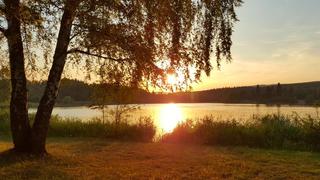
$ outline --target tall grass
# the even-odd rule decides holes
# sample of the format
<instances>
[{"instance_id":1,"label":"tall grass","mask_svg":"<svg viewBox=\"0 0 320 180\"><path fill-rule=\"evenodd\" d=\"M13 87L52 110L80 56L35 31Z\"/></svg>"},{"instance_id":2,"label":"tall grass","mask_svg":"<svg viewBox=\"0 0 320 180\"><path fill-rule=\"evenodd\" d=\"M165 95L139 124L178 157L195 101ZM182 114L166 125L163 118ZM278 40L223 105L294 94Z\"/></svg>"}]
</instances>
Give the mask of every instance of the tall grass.
<instances>
[{"instance_id":1,"label":"tall grass","mask_svg":"<svg viewBox=\"0 0 320 180\"><path fill-rule=\"evenodd\" d=\"M153 141L156 132L156 128L152 120L148 117L144 117L140 118L138 122L133 124L130 124L126 122L115 123L113 122L103 122L98 118L85 122L75 118L62 118L58 116L52 116L49 129L48 136L51 137L96 137L100 138L113 139L135 141L139 141L148 142ZM10 136L11 132L10 131L9 112L6 110L0 110L0 136ZM30 119L34 118L34 114L30 114Z\"/></svg>"},{"instance_id":2,"label":"tall grass","mask_svg":"<svg viewBox=\"0 0 320 180\"><path fill-rule=\"evenodd\" d=\"M315 118L310 116L301 117L297 113L290 116L276 115L256 116L245 122L241 122L233 120L227 121L218 120L213 117L206 117L196 121L189 120L180 124L174 129L172 133L165 134L160 137L160 142L205 144L210 145L244 146L266 148L294 149L305 150L313 150L320 151L320 117ZM136 124L130 124L126 122L122 122L118 123L110 122L103 123L100 119L94 119L88 122L84 122L74 118L62 118L58 116L52 116L48 136L51 137L96 137L110 139L116 139L138 141L153 141L156 133L156 128L151 118L141 118ZM10 136L9 111L1 109L0 112L0 136ZM33 119L34 115L30 115L30 119Z\"/></svg>"},{"instance_id":3,"label":"tall grass","mask_svg":"<svg viewBox=\"0 0 320 180\"><path fill-rule=\"evenodd\" d=\"M268 115L260 117L254 117L249 121L243 122L233 121L218 121L212 117L207 117L197 121L189 120L177 126L172 133L165 134L160 140L164 142L189 143L205 144L212 145L236 145L253 147L272 148L298 149L303 150L320 150L320 119L309 116L301 117L296 114L291 116L277 115Z\"/></svg>"},{"instance_id":4,"label":"tall grass","mask_svg":"<svg viewBox=\"0 0 320 180\"><path fill-rule=\"evenodd\" d=\"M111 122L103 122L99 119L94 119L90 121L86 122L81 121L73 118L67 118L63 119L58 117L59 116L54 116L51 120L49 131L49 136L70 137L98 137L105 138L126 140L143 141L152 141L155 135L156 129L151 119L147 117L140 118L138 122L134 124L130 124L126 122L117 123Z\"/></svg>"}]
</instances>

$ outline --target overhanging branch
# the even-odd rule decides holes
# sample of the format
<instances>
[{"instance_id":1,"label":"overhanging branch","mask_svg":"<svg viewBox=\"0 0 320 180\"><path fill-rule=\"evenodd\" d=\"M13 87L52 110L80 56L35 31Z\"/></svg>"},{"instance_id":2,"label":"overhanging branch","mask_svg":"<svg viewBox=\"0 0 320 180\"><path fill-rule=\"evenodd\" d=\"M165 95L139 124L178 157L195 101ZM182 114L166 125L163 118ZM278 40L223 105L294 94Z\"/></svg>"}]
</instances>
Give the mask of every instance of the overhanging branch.
<instances>
[{"instance_id":1,"label":"overhanging branch","mask_svg":"<svg viewBox=\"0 0 320 180\"><path fill-rule=\"evenodd\" d=\"M67 54L77 53L84 54L90 56L92 56L104 59L111 60L113 61L122 63L131 60L130 58L119 58L115 59L117 58L108 57L97 54L92 53L88 51L84 51L79 49L73 48L75 49L69 49L71 50L67 51ZM164 71L153 63L149 61L147 62L149 66L159 71L163 72Z\"/></svg>"},{"instance_id":2,"label":"overhanging branch","mask_svg":"<svg viewBox=\"0 0 320 180\"><path fill-rule=\"evenodd\" d=\"M103 56L98 54L92 53L88 51L85 51L77 49L72 49L68 51L67 54L77 53L84 54L90 56L92 56L100 58L114 61L119 62L123 62L131 60L128 58L115 58Z\"/></svg>"}]
</instances>

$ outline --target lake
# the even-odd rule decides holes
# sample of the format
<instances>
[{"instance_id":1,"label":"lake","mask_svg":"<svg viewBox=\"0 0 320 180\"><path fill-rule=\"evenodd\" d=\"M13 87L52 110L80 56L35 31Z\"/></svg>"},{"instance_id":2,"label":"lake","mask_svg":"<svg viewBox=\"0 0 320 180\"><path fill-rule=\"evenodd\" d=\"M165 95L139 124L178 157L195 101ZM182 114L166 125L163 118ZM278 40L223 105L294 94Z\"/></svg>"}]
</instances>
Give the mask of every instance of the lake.
<instances>
[{"instance_id":1,"label":"lake","mask_svg":"<svg viewBox=\"0 0 320 180\"><path fill-rule=\"evenodd\" d=\"M279 107L275 106L258 105L252 104L233 104L211 103L184 103L180 104L152 104L140 105L140 110L131 113L131 117L132 121L136 121L139 117L146 116L150 116L154 121L157 127L165 131L171 131L178 123L187 119L197 119L202 118L206 116L212 116L219 120L229 120L234 119L238 121L243 121L247 120L254 115L276 114L280 114L289 115L294 113L298 113L300 115L306 115L317 116L317 109L313 107L293 106L283 106ZM98 110L91 109L83 106L84 107L58 107L54 108L53 113L54 115L58 115L62 117L74 117L82 120L87 121L93 118L102 116L102 112ZM31 108L30 111L32 113L36 111L36 109ZM110 108L114 108L116 106L107 106ZM111 119L110 116L106 118Z\"/></svg>"}]
</instances>

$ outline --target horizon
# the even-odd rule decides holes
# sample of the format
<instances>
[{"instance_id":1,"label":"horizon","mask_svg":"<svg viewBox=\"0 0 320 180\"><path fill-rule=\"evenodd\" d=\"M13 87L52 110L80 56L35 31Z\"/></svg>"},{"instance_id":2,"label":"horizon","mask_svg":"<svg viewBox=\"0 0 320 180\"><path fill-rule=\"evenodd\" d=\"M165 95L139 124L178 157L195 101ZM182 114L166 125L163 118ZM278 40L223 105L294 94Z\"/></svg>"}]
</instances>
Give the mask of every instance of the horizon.
<instances>
[{"instance_id":1,"label":"horizon","mask_svg":"<svg viewBox=\"0 0 320 180\"><path fill-rule=\"evenodd\" d=\"M315 83L320 83L320 80L313 80L315 81L310 81L296 82L292 82L288 83L284 82L284 83L279 82L262 84L256 84L237 86L230 86L220 87L208 89L198 90L193 90L190 92L206 91L215 89L232 88L250 87L253 87L258 85L261 86L267 86L278 85L276 84L280 83L280 85L293 85L298 84Z\"/></svg>"},{"instance_id":2,"label":"horizon","mask_svg":"<svg viewBox=\"0 0 320 180\"><path fill-rule=\"evenodd\" d=\"M320 1L313 0L307 1L291 0L293 1L283 0L272 0L268 1L258 0L246 0L242 6L236 10L240 21L235 24L232 49L233 59L231 63L222 62L221 71L214 68L210 77L203 76L202 82L193 86L194 91L225 87L248 86L254 84L271 84L277 82L289 83L319 81L318 74L320 71L319 61L320 53L318 50L320 46L320 25L317 21L317 17L320 17L320 13L317 9L320 5Z\"/></svg>"},{"instance_id":3,"label":"horizon","mask_svg":"<svg viewBox=\"0 0 320 180\"><path fill-rule=\"evenodd\" d=\"M260 86L269 86L276 85L279 83L282 85L293 85L298 84L315 83L320 83L320 80L315 80L313 81L306 81L288 82L276 82L272 83L258 84L251 84L247 85L233 86L215 87L213 88L200 90L196 90L192 89L191 91L177 91L173 92L163 91L163 93L168 93L168 94L172 93L187 92L193 92L206 91L215 89L232 88L252 87L259 85ZM74 78L64 78L61 80L72 80L82 82L89 85L94 84L98 84L95 82L88 82ZM35 80L33 81L29 81L32 82L47 82L44 80ZM161 91L155 91L153 91L158 93L159 92L161 93Z\"/></svg>"}]
</instances>

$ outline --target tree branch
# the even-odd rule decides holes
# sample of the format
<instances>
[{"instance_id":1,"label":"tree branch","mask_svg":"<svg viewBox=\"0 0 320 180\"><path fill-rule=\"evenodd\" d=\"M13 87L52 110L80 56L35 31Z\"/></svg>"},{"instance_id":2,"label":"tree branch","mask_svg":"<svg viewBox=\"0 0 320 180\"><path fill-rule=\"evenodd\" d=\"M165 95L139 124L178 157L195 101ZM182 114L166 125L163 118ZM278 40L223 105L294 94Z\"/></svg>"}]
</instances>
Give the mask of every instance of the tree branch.
<instances>
[{"instance_id":1,"label":"tree branch","mask_svg":"<svg viewBox=\"0 0 320 180\"><path fill-rule=\"evenodd\" d=\"M70 41L74 39L76 36L80 34L81 33L77 33L73 34L70 38Z\"/></svg>"},{"instance_id":2,"label":"tree branch","mask_svg":"<svg viewBox=\"0 0 320 180\"><path fill-rule=\"evenodd\" d=\"M67 54L77 53L84 54L90 56L92 56L100 58L114 61L119 62L123 62L128 61L131 59L129 58L123 58L115 59L117 58L108 57L97 54L92 53L88 51L85 51L77 49L72 49L68 51Z\"/></svg>"},{"instance_id":3,"label":"tree branch","mask_svg":"<svg viewBox=\"0 0 320 180\"><path fill-rule=\"evenodd\" d=\"M67 54L77 53L84 54L90 56L92 56L104 59L111 60L116 62L120 62L120 63L131 60L130 58L119 59L111 58L113 57L108 57L97 54L92 53L88 51L85 51L74 48L75 49L70 49L68 52L67 50ZM164 71L153 63L149 61L148 60L148 64L153 68L159 71L163 72Z\"/></svg>"}]
</instances>

